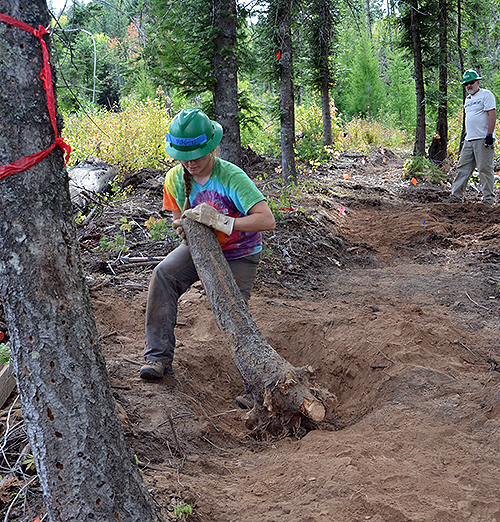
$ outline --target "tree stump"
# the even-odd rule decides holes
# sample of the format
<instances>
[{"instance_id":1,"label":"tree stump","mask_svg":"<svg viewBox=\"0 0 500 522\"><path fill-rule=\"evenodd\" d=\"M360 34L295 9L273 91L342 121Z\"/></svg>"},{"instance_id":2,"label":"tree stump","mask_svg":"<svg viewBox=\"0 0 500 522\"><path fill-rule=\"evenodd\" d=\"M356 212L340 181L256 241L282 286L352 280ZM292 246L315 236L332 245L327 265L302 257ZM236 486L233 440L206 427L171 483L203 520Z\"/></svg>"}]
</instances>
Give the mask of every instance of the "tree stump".
<instances>
[{"instance_id":1,"label":"tree stump","mask_svg":"<svg viewBox=\"0 0 500 522\"><path fill-rule=\"evenodd\" d=\"M326 390L314 387L309 381L313 371L310 367L297 368L293 366L276 352L265 339L250 315L246 302L242 296L213 230L186 217L182 222L194 264L207 295L219 327L230 343L233 360L255 401L254 408L249 412L246 425L260 433L268 432L276 435L297 430L302 425L310 426L324 420L333 401L333 395Z\"/></svg>"}]
</instances>

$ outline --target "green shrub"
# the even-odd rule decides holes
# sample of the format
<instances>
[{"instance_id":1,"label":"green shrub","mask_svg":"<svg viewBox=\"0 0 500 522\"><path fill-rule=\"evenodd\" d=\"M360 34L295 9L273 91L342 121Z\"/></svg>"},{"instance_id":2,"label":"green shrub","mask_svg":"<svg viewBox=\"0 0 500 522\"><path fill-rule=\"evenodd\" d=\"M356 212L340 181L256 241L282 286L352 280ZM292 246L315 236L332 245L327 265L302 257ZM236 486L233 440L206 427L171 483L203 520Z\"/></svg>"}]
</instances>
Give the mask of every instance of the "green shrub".
<instances>
[{"instance_id":1,"label":"green shrub","mask_svg":"<svg viewBox=\"0 0 500 522\"><path fill-rule=\"evenodd\" d=\"M456 114L448 118L448 146L447 144L448 154L449 158L453 160L458 160L459 151L463 120L463 111L459 110Z\"/></svg>"},{"instance_id":2,"label":"green shrub","mask_svg":"<svg viewBox=\"0 0 500 522\"><path fill-rule=\"evenodd\" d=\"M241 127L241 143L244 148L249 148L261 155L277 157L281 153L280 136L279 117L272 109L276 101L271 95L264 95L261 104L259 117L252 120L246 116L246 124Z\"/></svg>"},{"instance_id":3,"label":"green shrub","mask_svg":"<svg viewBox=\"0 0 500 522\"><path fill-rule=\"evenodd\" d=\"M63 136L72 149L69 167L91 156L96 156L118 168L120 175L145 168L170 168L172 161L166 153L164 147L165 138L172 116L177 110L167 111L163 97L141 101L129 97L121 100L122 112L111 112L104 109L89 109L75 113L64 114ZM346 150L356 150L366 154L374 147L384 147L396 149L408 149L413 138L403 131L392 128L377 121L356 118L342 125L332 98L331 106L333 145L324 147L320 100L296 106L296 151L298 160L313 166L329 160L334 153ZM262 108L260 117L253 120L248 116L242 130L242 145L250 148L259 154L276 157L280 155L280 131L278 117L271 111L272 100L267 98L261 101L267 108Z\"/></svg>"},{"instance_id":4,"label":"green shrub","mask_svg":"<svg viewBox=\"0 0 500 522\"><path fill-rule=\"evenodd\" d=\"M340 139L339 148L343 150L359 150L360 152L367 153L374 147L382 147L396 149L408 149L414 137L407 136L405 131L389 127L378 121L358 118L355 118L345 124L345 130L344 134Z\"/></svg>"},{"instance_id":5,"label":"green shrub","mask_svg":"<svg viewBox=\"0 0 500 522\"><path fill-rule=\"evenodd\" d=\"M314 165L320 162L328 161L331 157L336 147L340 144L341 132L335 106L332 98L330 106L332 125L333 145L325 146L323 136L322 107L318 104L313 104L308 106L300 105L296 108L296 131L297 135L296 146L296 151L299 159L308 164Z\"/></svg>"},{"instance_id":6,"label":"green shrub","mask_svg":"<svg viewBox=\"0 0 500 522\"><path fill-rule=\"evenodd\" d=\"M188 504L184 505L185 504L180 504L174 508L174 514L178 520L184 520L191 516L193 514L193 510L192 506Z\"/></svg>"},{"instance_id":7,"label":"green shrub","mask_svg":"<svg viewBox=\"0 0 500 522\"><path fill-rule=\"evenodd\" d=\"M170 123L171 117L160 99L141 101L135 101L132 97L122 101L123 110L119 112L111 112L104 109L88 109L84 112L64 114L64 123L63 136L72 149L69 167L94 155L115 166L122 174L148 167L153 168L161 168L171 161L164 150L165 137Z\"/></svg>"},{"instance_id":8,"label":"green shrub","mask_svg":"<svg viewBox=\"0 0 500 522\"><path fill-rule=\"evenodd\" d=\"M167 222L165 218L157 219L150 217L144 224L148 230L150 235L150 241L154 242L166 239L166 237L177 237L177 234L175 233Z\"/></svg>"},{"instance_id":9,"label":"green shrub","mask_svg":"<svg viewBox=\"0 0 500 522\"><path fill-rule=\"evenodd\" d=\"M437 165L430 160L421 155L415 155L410 157L405 161L403 179L409 179L413 177L419 177L426 181L433 183L441 183L447 180L447 174L437 167Z\"/></svg>"},{"instance_id":10,"label":"green shrub","mask_svg":"<svg viewBox=\"0 0 500 522\"><path fill-rule=\"evenodd\" d=\"M106 236L101 237L99 243L101 249L105 252L105 256L109 258L109 253L111 252L119 254L122 253L127 252L129 248L126 244L126 240L125 236L116 234L112 239Z\"/></svg>"}]
</instances>

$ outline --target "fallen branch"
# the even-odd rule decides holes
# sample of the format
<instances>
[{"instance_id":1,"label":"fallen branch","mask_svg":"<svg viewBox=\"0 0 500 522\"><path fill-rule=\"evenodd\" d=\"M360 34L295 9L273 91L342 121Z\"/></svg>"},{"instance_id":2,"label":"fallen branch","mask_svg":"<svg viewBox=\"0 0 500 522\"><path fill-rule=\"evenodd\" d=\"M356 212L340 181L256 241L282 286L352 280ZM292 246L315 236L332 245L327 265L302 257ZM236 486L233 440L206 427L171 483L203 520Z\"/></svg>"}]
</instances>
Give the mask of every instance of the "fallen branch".
<instances>
[{"instance_id":1,"label":"fallen branch","mask_svg":"<svg viewBox=\"0 0 500 522\"><path fill-rule=\"evenodd\" d=\"M170 410L166 402L167 401L164 401L164 405L172 432L174 440L178 454L181 458L185 457L184 453L181 448L179 443Z\"/></svg>"},{"instance_id":2,"label":"fallen branch","mask_svg":"<svg viewBox=\"0 0 500 522\"><path fill-rule=\"evenodd\" d=\"M145 363L143 362L136 361L134 360L129 358L123 357L123 360L130 363L136 365L141 366Z\"/></svg>"},{"instance_id":3,"label":"fallen branch","mask_svg":"<svg viewBox=\"0 0 500 522\"><path fill-rule=\"evenodd\" d=\"M14 505L17 500L23 493L25 489L29 488L29 487L34 481L38 479L38 475L36 475L30 479L29 482L25 483L23 487L18 491L13 499L10 503L5 515L4 521L7 522L9 518L10 513Z\"/></svg>"},{"instance_id":4,"label":"fallen branch","mask_svg":"<svg viewBox=\"0 0 500 522\"><path fill-rule=\"evenodd\" d=\"M458 343L461 345L472 354L473 354L476 359L478 359L478 356L467 346L463 343L461 342Z\"/></svg>"},{"instance_id":5,"label":"fallen branch","mask_svg":"<svg viewBox=\"0 0 500 522\"><path fill-rule=\"evenodd\" d=\"M123 256L119 259L125 263L158 263L165 259L165 257L153 257L149 256L145 257L137 257Z\"/></svg>"},{"instance_id":6,"label":"fallen branch","mask_svg":"<svg viewBox=\"0 0 500 522\"><path fill-rule=\"evenodd\" d=\"M396 362L395 361L391 359L387 356L375 345L369 341L367 341L370 345L374 347L383 357L389 361L394 364L396 364Z\"/></svg>"},{"instance_id":7,"label":"fallen branch","mask_svg":"<svg viewBox=\"0 0 500 522\"><path fill-rule=\"evenodd\" d=\"M485 306L478 303L471 298L467 291L465 291L466 296L468 297L471 302L480 307L484 309L489 312L491 312L491 309L486 307Z\"/></svg>"},{"instance_id":8,"label":"fallen branch","mask_svg":"<svg viewBox=\"0 0 500 522\"><path fill-rule=\"evenodd\" d=\"M203 441L204 440L215 448L221 451L232 455L246 462L251 464L255 464L255 462L250 460L245 459L239 455L231 451L221 447L215 444L207 438L203 436L202 437Z\"/></svg>"},{"instance_id":9,"label":"fallen branch","mask_svg":"<svg viewBox=\"0 0 500 522\"><path fill-rule=\"evenodd\" d=\"M490 369L494 371L500 371L500 364L497 360L490 356L486 354L483 354L481 350L477 348L479 355L486 363L490 365ZM462 342L458 342L462 346L472 354L477 358L475 359L479 359L478 355L472 350Z\"/></svg>"}]
</instances>

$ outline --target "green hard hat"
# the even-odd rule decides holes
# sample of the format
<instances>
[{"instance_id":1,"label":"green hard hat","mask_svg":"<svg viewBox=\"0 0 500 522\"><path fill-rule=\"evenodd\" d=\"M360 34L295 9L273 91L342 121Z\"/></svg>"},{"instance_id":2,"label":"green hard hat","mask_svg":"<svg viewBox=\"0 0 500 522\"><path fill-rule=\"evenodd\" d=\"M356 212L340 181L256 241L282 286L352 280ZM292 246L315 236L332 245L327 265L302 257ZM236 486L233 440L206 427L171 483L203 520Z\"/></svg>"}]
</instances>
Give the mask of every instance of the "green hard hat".
<instances>
[{"instance_id":1,"label":"green hard hat","mask_svg":"<svg viewBox=\"0 0 500 522\"><path fill-rule=\"evenodd\" d=\"M469 82L474 82L474 81L482 79L475 70L466 70L463 76L462 83L463 84L465 84Z\"/></svg>"},{"instance_id":2,"label":"green hard hat","mask_svg":"<svg viewBox=\"0 0 500 522\"><path fill-rule=\"evenodd\" d=\"M222 126L218 123L209 119L207 115L199 109L184 109L174 117L170 125L165 144L166 151L172 158L184 161L195 160L207 154L215 149L222 139L223 133Z\"/></svg>"}]
</instances>

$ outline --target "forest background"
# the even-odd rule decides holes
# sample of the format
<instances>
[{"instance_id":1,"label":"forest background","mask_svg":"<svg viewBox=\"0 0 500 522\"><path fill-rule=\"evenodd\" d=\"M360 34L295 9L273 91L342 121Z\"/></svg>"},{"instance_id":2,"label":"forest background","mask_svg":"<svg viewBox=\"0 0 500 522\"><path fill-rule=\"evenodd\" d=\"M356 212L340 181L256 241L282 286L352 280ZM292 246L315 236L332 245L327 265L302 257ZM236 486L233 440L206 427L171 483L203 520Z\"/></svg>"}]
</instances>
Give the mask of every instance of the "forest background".
<instances>
[{"instance_id":1,"label":"forest background","mask_svg":"<svg viewBox=\"0 0 500 522\"><path fill-rule=\"evenodd\" d=\"M237 108L233 112L243 148L276 158L286 151L282 135L291 134L292 155L311 167L344 149L365 151L373 147L387 147L413 153L421 167L436 172L425 159L434 136L444 140L444 152L436 159L456 158L461 140L463 91L460 80L465 69L474 68L484 77L483 86L496 93L500 91L500 73L497 66L499 46L499 2L495 0L415 0L405 1L355 0L281 0L242 2L229 1L159 0L96 0L88 2L67 1L62 10L51 6L54 17L52 43L59 109L64 116L64 135L72 147L71 166L93 155L116 165L122 173L140 168L165 166L164 139L171 117L183 107L202 107L212 118L217 117L215 94L214 53L237 64ZM216 51L218 27L214 10L233 5L236 14L235 47ZM291 82L290 100L283 101L283 81ZM283 163L284 174L296 175L295 163ZM290 112L291 125L283 126L283 113ZM419 170L413 159L410 168ZM288 69L288 77L283 78L283 69Z\"/></svg>"}]
</instances>

